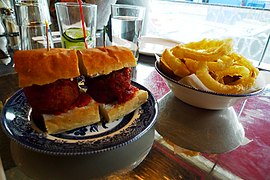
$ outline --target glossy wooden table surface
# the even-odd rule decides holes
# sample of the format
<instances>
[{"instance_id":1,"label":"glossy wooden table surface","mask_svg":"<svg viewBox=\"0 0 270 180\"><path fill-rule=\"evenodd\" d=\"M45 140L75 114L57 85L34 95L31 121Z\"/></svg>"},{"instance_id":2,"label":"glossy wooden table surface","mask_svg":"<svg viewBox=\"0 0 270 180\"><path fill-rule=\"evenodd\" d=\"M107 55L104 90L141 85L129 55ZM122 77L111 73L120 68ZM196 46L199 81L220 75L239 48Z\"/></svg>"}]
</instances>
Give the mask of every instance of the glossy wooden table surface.
<instances>
[{"instance_id":1,"label":"glossy wooden table surface","mask_svg":"<svg viewBox=\"0 0 270 180\"><path fill-rule=\"evenodd\" d=\"M270 89L268 88L261 96L251 98L244 102L237 104L234 108L239 116L239 121L243 124L247 138L253 140L245 146L240 147L233 151L227 153L216 155L206 154L202 153L196 156L192 157L178 151L174 151L174 147L157 134L153 147L146 159L134 170L126 174L112 176L105 179L203 179L211 177L225 179L236 179L240 178L247 179L270 179L270 142L269 138L270 134L269 127L270 129ZM137 69L137 82L143 85L151 91L157 100L161 99L164 95L168 93L169 89L164 80L158 75L153 66L155 60L154 57L146 56L141 55ZM9 140L1 130L1 138L0 151L3 164L8 179L28 179L24 174L17 169L11 158L9 150ZM10 73L0 77L0 100L4 103L6 99L12 95L15 91L19 89L17 75L12 69ZM217 159L217 166L211 171Z\"/></svg>"}]
</instances>

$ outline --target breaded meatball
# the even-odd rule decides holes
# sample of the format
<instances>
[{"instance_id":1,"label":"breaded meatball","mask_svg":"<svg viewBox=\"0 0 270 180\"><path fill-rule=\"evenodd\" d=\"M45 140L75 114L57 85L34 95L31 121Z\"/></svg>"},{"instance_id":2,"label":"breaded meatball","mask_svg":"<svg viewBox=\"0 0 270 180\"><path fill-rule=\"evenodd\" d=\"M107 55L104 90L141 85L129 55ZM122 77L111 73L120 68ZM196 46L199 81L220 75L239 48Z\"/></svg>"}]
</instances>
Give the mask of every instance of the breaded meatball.
<instances>
[{"instance_id":1,"label":"breaded meatball","mask_svg":"<svg viewBox=\"0 0 270 180\"><path fill-rule=\"evenodd\" d=\"M77 81L76 80L72 80L66 79L68 80L58 80L53 83L40 86L38 85L34 85L30 87L26 87L23 89L28 101L32 108L40 113L49 113L49 114L65 112L72 104L76 102L76 101L79 96L80 92Z\"/></svg>"},{"instance_id":2,"label":"breaded meatball","mask_svg":"<svg viewBox=\"0 0 270 180\"><path fill-rule=\"evenodd\" d=\"M132 98L137 88L131 85L131 69L129 68L123 68L123 69L116 71L114 71L108 75L103 75L93 78L86 78L86 79L85 83L88 88L87 93L95 100L100 103L111 103L115 102L120 103L124 102Z\"/></svg>"}]
</instances>

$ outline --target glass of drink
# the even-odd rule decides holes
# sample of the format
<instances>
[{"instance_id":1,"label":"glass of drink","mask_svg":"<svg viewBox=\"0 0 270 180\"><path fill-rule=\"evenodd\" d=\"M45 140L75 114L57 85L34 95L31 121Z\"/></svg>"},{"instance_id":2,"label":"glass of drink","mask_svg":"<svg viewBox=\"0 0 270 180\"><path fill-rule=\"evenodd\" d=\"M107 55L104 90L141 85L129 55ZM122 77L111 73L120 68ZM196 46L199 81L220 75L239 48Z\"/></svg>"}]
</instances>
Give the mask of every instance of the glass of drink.
<instances>
[{"instance_id":1,"label":"glass of drink","mask_svg":"<svg viewBox=\"0 0 270 180\"><path fill-rule=\"evenodd\" d=\"M143 27L143 20L145 16L145 8L140 6L129 5L119 4L115 4L111 5L111 11L112 41L112 45L123 46L128 47L133 53L136 59L138 60L139 54L139 42L141 35Z\"/></svg>"},{"instance_id":2,"label":"glass of drink","mask_svg":"<svg viewBox=\"0 0 270 180\"><path fill-rule=\"evenodd\" d=\"M47 46L53 47L53 43L51 33L49 30L47 34L46 27L46 22L48 23L48 27L51 23L51 22L49 10L47 0L15 0L15 11L17 23L20 29L21 47L22 50L42 48L47 48ZM47 41L47 35L48 36L48 40L50 41Z\"/></svg>"},{"instance_id":3,"label":"glass of drink","mask_svg":"<svg viewBox=\"0 0 270 180\"><path fill-rule=\"evenodd\" d=\"M70 49L79 49L92 48L96 46L96 33L97 5L85 3L82 4L82 8L80 11L80 7L79 3L67 2L59 2L55 4L58 25L61 36L62 47ZM82 17L80 12L82 12L83 17Z\"/></svg>"}]
</instances>

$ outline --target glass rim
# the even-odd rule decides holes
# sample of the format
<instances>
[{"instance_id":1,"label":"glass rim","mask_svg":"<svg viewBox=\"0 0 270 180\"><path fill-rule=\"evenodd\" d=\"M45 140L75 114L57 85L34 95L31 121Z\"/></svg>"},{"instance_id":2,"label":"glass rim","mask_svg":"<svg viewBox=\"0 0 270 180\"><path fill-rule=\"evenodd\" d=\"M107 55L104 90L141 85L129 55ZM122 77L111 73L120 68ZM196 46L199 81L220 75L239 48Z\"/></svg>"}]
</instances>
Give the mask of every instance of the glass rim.
<instances>
[{"instance_id":1,"label":"glass rim","mask_svg":"<svg viewBox=\"0 0 270 180\"><path fill-rule=\"evenodd\" d=\"M111 4L111 8L115 7L116 8L121 8L136 9L140 9L144 10L147 9L143 6L134 5L124 4Z\"/></svg>"},{"instance_id":2,"label":"glass rim","mask_svg":"<svg viewBox=\"0 0 270 180\"><path fill-rule=\"evenodd\" d=\"M55 6L64 6L69 7L69 6L73 7L77 7L78 6L79 7L80 6L79 3L75 2L57 2L56 1ZM84 7L95 7L97 10L97 5L95 4L87 3L83 2L82 5Z\"/></svg>"}]
</instances>

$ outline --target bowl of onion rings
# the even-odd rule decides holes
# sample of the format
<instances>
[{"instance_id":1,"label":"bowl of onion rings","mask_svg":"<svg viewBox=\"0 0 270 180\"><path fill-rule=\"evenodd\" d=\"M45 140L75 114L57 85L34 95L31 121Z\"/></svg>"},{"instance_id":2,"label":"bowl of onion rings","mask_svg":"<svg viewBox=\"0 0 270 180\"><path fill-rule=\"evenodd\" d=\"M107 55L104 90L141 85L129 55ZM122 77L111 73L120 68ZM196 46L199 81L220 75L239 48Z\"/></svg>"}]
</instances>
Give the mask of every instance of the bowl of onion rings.
<instances>
[{"instance_id":1,"label":"bowl of onion rings","mask_svg":"<svg viewBox=\"0 0 270 180\"><path fill-rule=\"evenodd\" d=\"M260 72L252 63L243 56L233 51L233 43L232 39L224 39L220 40L214 39L204 39L200 41L177 45L173 48L164 50L161 57L157 57L157 61L155 63L155 69L164 79L176 97L186 103L196 107L214 110L221 110L232 106L240 100L246 99L250 97L258 95L263 92L265 85L263 77L259 76Z\"/></svg>"}]
</instances>

